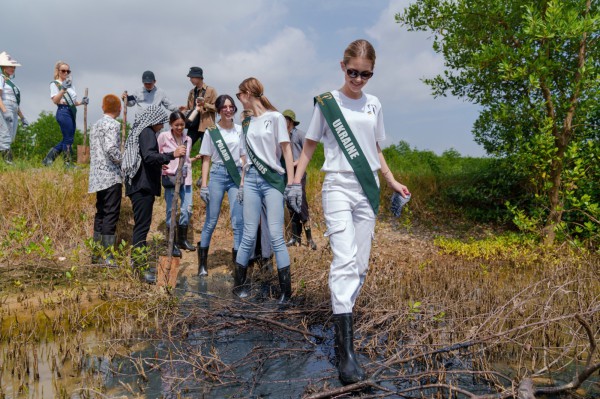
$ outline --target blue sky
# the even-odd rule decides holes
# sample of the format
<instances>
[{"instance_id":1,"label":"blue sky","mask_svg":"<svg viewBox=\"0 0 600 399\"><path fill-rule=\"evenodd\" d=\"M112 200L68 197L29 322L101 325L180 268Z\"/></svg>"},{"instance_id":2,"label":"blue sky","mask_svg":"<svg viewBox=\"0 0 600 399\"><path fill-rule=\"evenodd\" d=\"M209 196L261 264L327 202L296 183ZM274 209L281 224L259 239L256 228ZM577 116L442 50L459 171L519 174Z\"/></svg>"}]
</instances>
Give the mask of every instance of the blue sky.
<instances>
[{"instance_id":1,"label":"blue sky","mask_svg":"<svg viewBox=\"0 0 600 399\"><path fill-rule=\"evenodd\" d=\"M23 65L17 69L16 82L22 90L22 110L31 121L42 111L54 112L55 108L49 98L49 84L55 62L60 59L69 63L77 91L82 94L85 87L89 88L91 101L88 110L88 127L101 115L100 103L103 95L141 87L141 73L147 69L155 71L158 86L165 90L173 102L183 105L191 86L186 75L191 65L203 67L206 83L215 87L218 93L236 94L239 81L253 75L265 84L265 93L280 110L292 107L301 123L300 128L307 126L312 112L312 97L321 92L342 87L343 77L339 65L345 46L359 37L372 41L377 53L376 73L364 90L378 96L383 105L387 136L386 146L405 139L412 147L439 153L452 147L464 155L483 156L485 151L472 140L471 127L477 115L477 107L455 98L434 99L420 79L434 76L443 70L443 60L432 51L428 34L410 32L395 23L394 15L409 4L409 0L329 0L279 1L271 0L206 2L195 0L150 1L128 0L106 0L102 1L66 0L58 2L43 0L11 1L3 6L3 14L12 16L3 20L3 39L0 51L7 51ZM78 112L78 127L83 128L83 112Z\"/></svg>"}]
</instances>

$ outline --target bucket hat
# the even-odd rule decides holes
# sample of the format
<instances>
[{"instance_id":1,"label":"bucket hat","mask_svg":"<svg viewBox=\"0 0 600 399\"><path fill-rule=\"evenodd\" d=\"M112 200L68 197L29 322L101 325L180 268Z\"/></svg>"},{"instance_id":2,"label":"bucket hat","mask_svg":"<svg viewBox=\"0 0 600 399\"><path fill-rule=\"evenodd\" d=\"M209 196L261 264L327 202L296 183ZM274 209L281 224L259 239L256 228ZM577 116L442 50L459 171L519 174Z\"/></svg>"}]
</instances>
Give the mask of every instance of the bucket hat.
<instances>
[{"instance_id":1,"label":"bucket hat","mask_svg":"<svg viewBox=\"0 0 600 399\"><path fill-rule=\"evenodd\" d=\"M283 116L291 119L295 127L296 126L300 124L300 122L296 120L296 116L294 111L290 109L286 109L286 110L282 112L282 114Z\"/></svg>"}]
</instances>

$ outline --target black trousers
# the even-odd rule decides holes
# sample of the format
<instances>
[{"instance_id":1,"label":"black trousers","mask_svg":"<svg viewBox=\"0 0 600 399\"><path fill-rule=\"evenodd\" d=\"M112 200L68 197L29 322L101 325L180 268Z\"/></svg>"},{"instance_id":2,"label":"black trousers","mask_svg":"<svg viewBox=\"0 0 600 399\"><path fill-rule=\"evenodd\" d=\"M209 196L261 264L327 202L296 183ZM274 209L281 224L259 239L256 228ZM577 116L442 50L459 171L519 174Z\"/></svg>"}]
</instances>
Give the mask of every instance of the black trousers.
<instances>
[{"instance_id":1,"label":"black trousers","mask_svg":"<svg viewBox=\"0 0 600 399\"><path fill-rule=\"evenodd\" d=\"M106 189L98 191L96 194L96 212L94 220L94 232L99 232L103 235L114 235L116 231L116 228L120 213L122 193L122 184L118 183Z\"/></svg>"},{"instance_id":2,"label":"black trousers","mask_svg":"<svg viewBox=\"0 0 600 399\"><path fill-rule=\"evenodd\" d=\"M204 136L204 132L202 131L194 131L190 129L189 129L186 135L192 139L192 147L198 140L202 140Z\"/></svg>"},{"instance_id":3,"label":"black trousers","mask_svg":"<svg viewBox=\"0 0 600 399\"><path fill-rule=\"evenodd\" d=\"M301 213L296 213L286 201L286 204L290 213L290 217L294 223L301 223L303 224L307 222L309 218L309 210L307 200L305 187L306 185L306 175L305 173L301 181L302 191L302 196Z\"/></svg>"},{"instance_id":4,"label":"black trousers","mask_svg":"<svg viewBox=\"0 0 600 399\"><path fill-rule=\"evenodd\" d=\"M129 196L132 203L132 207L134 215L134 223L132 240L134 248L139 247L145 247L146 243L147 235L150 229L152 218L152 213L155 196L151 193L147 191L138 191Z\"/></svg>"}]
</instances>

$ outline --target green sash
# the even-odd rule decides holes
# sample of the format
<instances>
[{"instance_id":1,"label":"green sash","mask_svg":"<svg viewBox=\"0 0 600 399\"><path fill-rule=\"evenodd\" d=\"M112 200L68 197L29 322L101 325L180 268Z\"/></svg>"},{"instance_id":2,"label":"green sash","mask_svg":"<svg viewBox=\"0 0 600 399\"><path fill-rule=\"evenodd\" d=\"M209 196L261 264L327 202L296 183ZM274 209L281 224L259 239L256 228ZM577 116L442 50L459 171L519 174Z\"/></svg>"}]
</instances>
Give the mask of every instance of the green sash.
<instances>
[{"instance_id":1,"label":"green sash","mask_svg":"<svg viewBox=\"0 0 600 399\"><path fill-rule=\"evenodd\" d=\"M378 215L379 205L379 188L371 168L356 139L342 113L337 102L329 91L316 97L314 103L318 103L323 115L329 126L338 144L352 168L372 207L375 214Z\"/></svg>"},{"instance_id":2,"label":"green sash","mask_svg":"<svg viewBox=\"0 0 600 399\"><path fill-rule=\"evenodd\" d=\"M11 87L15 95L17 101L17 105L20 105L20 91L17 86L12 83L12 82L9 78L5 76L5 81L7 85Z\"/></svg>"},{"instance_id":3,"label":"green sash","mask_svg":"<svg viewBox=\"0 0 600 399\"><path fill-rule=\"evenodd\" d=\"M207 128L207 130L215 147L229 174L239 188L241 182L241 177L239 173L236 165L234 161L233 157L228 148L217 126L214 125Z\"/></svg>"},{"instance_id":4,"label":"green sash","mask_svg":"<svg viewBox=\"0 0 600 399\"><path fill-rule=\"evenodd\" d=\"M77 111L76 106L72 98L68 92L69 91L65 91L63 97L69 107L72 114L73 119L75 120ZM54 82L60 90L62 89L62 85L57 81L56 80L52 82Z\"/></svg>"},{"instance_id":5,"label":"green sash","mask_svg":"<svg viewBox=\"0 0 600 399\"><path fill-rule=\"evenodd\" d=\"M285 188L285 183L283 177L263 161L257 157L250 146L246 136L249 126L251 117L246 117L242 123L243 131L244 138L246 146L246 151L250 159L258 171L265 180L272 186L282 193L284 192Z\"/></svg>"}]
</instances>

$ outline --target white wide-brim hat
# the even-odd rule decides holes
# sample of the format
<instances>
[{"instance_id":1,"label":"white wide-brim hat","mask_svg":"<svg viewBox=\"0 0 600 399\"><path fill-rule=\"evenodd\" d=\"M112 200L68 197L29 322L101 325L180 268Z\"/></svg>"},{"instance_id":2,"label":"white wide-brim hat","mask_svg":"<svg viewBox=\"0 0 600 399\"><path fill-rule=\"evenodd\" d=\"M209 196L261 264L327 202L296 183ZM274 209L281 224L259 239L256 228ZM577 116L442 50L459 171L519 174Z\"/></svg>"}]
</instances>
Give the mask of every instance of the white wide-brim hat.
<instances>
[{"instance_id":1,"label":"white wide-brim hat","mask_svg":"<svg viewBox=\"0 0 600 399\"><path fill-rule=\"evenodd\" d=\"M0 53L0 66L15 66L13 67L21 66L21 64L20 64L7 53L5 51Z\"/></svg>"}]
</instances>

